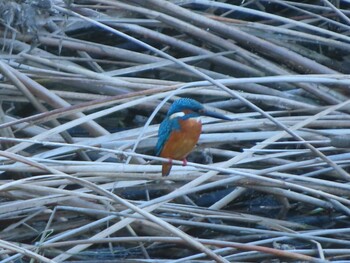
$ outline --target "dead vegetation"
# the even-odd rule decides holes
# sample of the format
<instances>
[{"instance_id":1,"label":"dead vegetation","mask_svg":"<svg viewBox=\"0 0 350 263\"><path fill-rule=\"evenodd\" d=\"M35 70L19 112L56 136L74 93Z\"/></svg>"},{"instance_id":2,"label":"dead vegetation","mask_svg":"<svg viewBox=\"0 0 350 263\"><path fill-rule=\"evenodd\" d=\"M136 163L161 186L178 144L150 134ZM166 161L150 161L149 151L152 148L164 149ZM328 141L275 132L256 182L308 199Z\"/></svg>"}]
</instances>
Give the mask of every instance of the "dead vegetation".
<instances>
[{"instance_id":1,"label":"dead vegetation","mask_svg":"<svg viewBox=\"0 0 350 263\"><path fill-rule=\"evenodd\" d=\"M289 262L346 262L350 261L349 205L350 186L349 163L350 134L349 97L350 4L346 1L205 1L143 0L119 1L3 0L0 4L0 77L0 159L0 255L2 262ZM153 156L158 126L171 102L178 97L191 97L235 119L232 123L203 118L203 132L198 146L185 168L177 161L169 177L160 177L160 158Z\"/></svg>"}]
</instances>

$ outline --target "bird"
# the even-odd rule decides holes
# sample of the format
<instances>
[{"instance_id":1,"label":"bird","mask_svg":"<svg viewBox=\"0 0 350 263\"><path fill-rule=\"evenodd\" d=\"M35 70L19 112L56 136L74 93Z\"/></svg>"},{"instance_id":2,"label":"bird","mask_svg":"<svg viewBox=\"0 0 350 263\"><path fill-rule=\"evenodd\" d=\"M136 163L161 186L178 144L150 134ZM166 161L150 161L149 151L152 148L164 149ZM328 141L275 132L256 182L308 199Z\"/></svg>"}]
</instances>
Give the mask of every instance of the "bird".
<instances>
[{"instance_id":1,"label":"bird","mask_svg":"<svg viewBox=\"0 0 350 263\"><path fill-rule=\"evenodd\" d=\"M156 146L156 155L164 158L168 158L169 162L162 164L162 176L166 176L169 175L172 165L172 160L183 160L183 166L187 164L186 158L196 145L199 139L202 130L202 126L200 118L202 116L208 116L224 120L232 120L232 119L222 114L207 110L203 105L194 99L186 98L180 98L171 105L165 118L160 124L158 132L158 140Z\"/></svg>"}]
</instances>

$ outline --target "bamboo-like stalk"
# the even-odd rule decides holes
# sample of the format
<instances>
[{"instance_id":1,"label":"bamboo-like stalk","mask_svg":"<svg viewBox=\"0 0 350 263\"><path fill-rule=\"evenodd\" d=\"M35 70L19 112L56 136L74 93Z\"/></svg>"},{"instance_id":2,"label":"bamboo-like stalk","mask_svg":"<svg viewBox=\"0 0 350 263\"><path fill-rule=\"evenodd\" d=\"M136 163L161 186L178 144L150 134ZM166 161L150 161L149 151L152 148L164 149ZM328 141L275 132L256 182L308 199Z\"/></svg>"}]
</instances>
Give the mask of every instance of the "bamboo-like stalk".
<instances>
[{"instance_id":1,"label":"bamboo-like stalk","mask_svg":"<svg viewBox=\"0 0 350 263\"><path fill-rule=\"evenodd\" d=\"M349 158L350 137L349 96L350 82L348 64L349 36L345 33L349 28L349 12L344 1L299 2L281 1L244 1L240 3L201 0L191 1L140 0L124 1L97 0L64 2L59 0L48 6L10 0L0 2L0 182L0 240L1 260L30 262L60 262L68 260L103 262L110 259L119 260L182 262L217 262L298 260L312 262L328 262L338 257L348 261L349 227L347 219L350 213ZM174 159L170 176L162 178L160 164L169 160L153 156L158 128L171 103L179 97L192 97L209 109L229 116L234 121L224 121L203 117L201 137L186 166Z\"/></svg>"}]
</instances>

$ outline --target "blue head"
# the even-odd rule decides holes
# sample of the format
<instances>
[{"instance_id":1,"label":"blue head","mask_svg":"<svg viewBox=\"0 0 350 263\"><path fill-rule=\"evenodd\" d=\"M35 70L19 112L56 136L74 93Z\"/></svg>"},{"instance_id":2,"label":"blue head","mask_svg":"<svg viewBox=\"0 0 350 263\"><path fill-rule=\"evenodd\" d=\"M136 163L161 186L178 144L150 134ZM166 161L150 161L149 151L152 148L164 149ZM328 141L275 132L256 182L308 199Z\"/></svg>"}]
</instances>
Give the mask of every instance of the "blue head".
<instances>
[{"instance_id":1,"label":"blue head","mask_svg":"<svg viewBox=\"0 0 350 263\"><path fill-rule=\"evenodd\" d=\"M182 98L180 99L175 101L171 106L167 114L167 118L177 113L183 112L186 114L190 114L192 118L193 117L203 115L201 114L205 111L203 105L195 100L188 98Z\"/></svg>"},{"instance_id":2,"label":"blue head","mask_svg":"<svg viewBox=\"0 0 350 263\"><path fill-rule=\"evenodd\" d=\"M167 114L168 118L177 113L179 113L183 112L184 114L182 118L183 119L191 118L192 117L205 116L209 116L215 118L226 120L232 120L232 119L222 114L210 111L206 109L205 108L202 104L195 100L187 98L181 98L173 103L170 108Z\"/></svg>"},{"instance_id":3,"label":"blue head","mask_svg":"<svg viewBox=\"0 0 350 263\"><path fill-rule=\"evenodd\" d=\"M202 104L195 100L187 98L182 98L175 101L171 106L167 114L167 116L161 124L158 133L158 142L156 147L156 151L157 155L159 155L165 143L169 137L172 131L180 129L179 119L184 120L191 118L195 118L201 116L209 116L220 119L227 120L231 120L231 119L222 114L206 110Z\"/></svg>"}]
</instances>

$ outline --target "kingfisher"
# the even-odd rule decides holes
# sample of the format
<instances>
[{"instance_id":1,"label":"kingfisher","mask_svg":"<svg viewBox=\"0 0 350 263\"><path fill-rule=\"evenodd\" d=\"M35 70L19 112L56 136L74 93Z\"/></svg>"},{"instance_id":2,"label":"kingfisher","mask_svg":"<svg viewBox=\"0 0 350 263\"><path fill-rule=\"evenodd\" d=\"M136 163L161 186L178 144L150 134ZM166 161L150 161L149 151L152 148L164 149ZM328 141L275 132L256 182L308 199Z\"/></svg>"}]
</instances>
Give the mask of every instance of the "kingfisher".
<instances>
[{"instance_id":1,"label":"kingfisher","mask_svg":"<svg viewBox=\"0 0 350 263\"><path fill-rule=\"evenodd\" d=\"M186 158L196 145L199 139L202 130L202 126L200 118L202 116L208 116L225 120L232 120L232 119L222 114L207 110L203 105L194 99L186 98L182 98L175 101L171 106L165 118L160 125L158 133L158 141L156 147L156 155L164 158L168 158L170 162L162 164L162 176L166 176L169 175L172 165L172 160L183 160L183 166L187 163Z\"/></svg>"}]
</instances>

